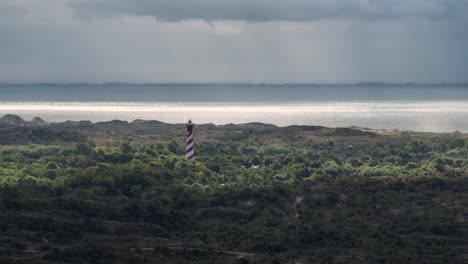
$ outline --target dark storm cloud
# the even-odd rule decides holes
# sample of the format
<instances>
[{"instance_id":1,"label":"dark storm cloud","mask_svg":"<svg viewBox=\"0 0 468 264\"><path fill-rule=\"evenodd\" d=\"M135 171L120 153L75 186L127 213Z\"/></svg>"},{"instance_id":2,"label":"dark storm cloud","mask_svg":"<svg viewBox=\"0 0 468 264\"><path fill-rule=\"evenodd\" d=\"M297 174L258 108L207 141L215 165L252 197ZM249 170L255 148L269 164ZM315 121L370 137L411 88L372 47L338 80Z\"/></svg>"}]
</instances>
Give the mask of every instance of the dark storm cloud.
<instances>
[{"instance_id":1,"label":"dark storm cloud","mask_svg":"<svg viewBox=\"0 0 468 264\"><path fill-rule=\"evenodd\" d=\"M0 0L0 82L192 82L344 82L365 81L414 82L468 82L468 29L467 0L318 0L314 1L286 0L165 0Z\"/></svg>"},{"instance_id":2,"label":"dark storm cloud","mask_svg":"<svg viewBox=\"0 0 468 264\"><path fill-rule=\"evenodd\" d=\"M447 19L467 15L468 5L468 0L112 0L71 0L72 5L81 12L92 14L125 14L155 16L160 19L171 21L187 20L191 19L214 20L274 21L309 21L323 19L346 18L354 18L367 20L392 19L398 19L404 17L410 17L430 19Z\"/></svg>"}]
</instances>

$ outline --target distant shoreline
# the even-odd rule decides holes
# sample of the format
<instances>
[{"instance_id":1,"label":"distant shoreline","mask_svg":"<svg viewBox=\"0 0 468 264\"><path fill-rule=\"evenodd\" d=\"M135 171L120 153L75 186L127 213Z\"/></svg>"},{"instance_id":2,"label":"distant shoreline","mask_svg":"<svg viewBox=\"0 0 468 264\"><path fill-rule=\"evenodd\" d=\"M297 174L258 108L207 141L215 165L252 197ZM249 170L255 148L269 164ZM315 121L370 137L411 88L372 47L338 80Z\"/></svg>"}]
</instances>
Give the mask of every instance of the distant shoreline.
<instances>
[{"instance_id":1,"label":"distant shoreline","mask_svg":"<svg viewBox=\"0 0 468 264\"><path fill-rule=\"evenodd\" d=\"M450 132L457 131L468 132L468 100L424 101L381 101L357 101L265 102L245 102L239 103L214 101L210 102L124 102L102 101L98 102L76 101L42 102L38 101L26 102L0 102L0 116L6 114L15 114L29 120L38 116L49 122L62 122L68 120L90 120L94 122L98 122L118 119L129 121L138 119L147 120L158 120L168 123L184 123L190 118L196 123L210 123L219 124L259 122L273 124L281 127L295 125L317 125L327 127L367 127L375 129L410 131Z\"/></svg>"},{"instance_id":2,"label":"distant shoreline","mask_svg":"<svg viewBox=\"0 0 468 264\"><path fill-rule=\"evenodd\" d=\"M136 86L193 86L197 87L204 86L236 86L240 87L244 86L249 87L255 86L272 87L292 86L321 87L410 87L414 86L433 87L463 87L468 88L468 82L389 82L354 82L344 83L310 82L312 83L304 82L267 83L263 82L183 82L106 82L0 82L0 88L14 86L61 86L129 86L127 85Z\"/></svg>"},{"instance_id":3,"label":"distant shoreline","mask_svg":"<svg viewBox=\"0 0 468 264\"><path fill-rule=\"evenodd\" d=\"M55 122L50 122L46 121L41 117L37 116L29 120L24 120L21 116L14 114L7 114L0 117L0 128L28 127L33 128L41 127L46 128L88 128L91 126L105 126L110 125L112 126L143 125L155 126L153 125L164 126L181 126L181 127L185 126L185 122L174 122L176 123L165 122L158 120L146 120L142 119L126 120L113 119L113 120L92 121L88 120L70 120ZM413 133L434 134L464 134L468 135L468 132L452 131L441 132L433 131L421 131L390 129L376 129L367 127L353 126L340 126L332 127L317 125L294 125L280 126L270 123L259 122L251 121L253 122L241 123L232 123L216 124L207 122L203 123L198 123L195 125L205 131L211 128L246 128L251 127L256 129L261 128L276 129L285 129L297 127L316 129L349 129L366 133L373 133L377 134L381 133L388 134L397 134L407 132Z\"/></svg>"}]
</instances>

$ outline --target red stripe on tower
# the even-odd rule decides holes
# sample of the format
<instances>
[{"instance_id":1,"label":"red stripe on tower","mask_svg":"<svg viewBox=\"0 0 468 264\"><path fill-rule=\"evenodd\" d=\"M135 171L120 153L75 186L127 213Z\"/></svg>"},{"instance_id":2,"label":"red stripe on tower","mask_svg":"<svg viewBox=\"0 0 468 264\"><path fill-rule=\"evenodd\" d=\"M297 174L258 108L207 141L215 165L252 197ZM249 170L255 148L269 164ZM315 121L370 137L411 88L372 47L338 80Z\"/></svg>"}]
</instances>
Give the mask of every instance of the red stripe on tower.
<instances>
[{"instance_id":1,"label":"red stripe on tower","mask_svg":"<svg viewBox=\"0 0 468 264\"><path fill-rule=\"evenodd\" d=\"M194 157L194 148L193 129L194 125L191 120L189 120L186 126L187 133L186 134L186 153L185 158L188 160L192 160Z\"/></svg>"}]
</instances>

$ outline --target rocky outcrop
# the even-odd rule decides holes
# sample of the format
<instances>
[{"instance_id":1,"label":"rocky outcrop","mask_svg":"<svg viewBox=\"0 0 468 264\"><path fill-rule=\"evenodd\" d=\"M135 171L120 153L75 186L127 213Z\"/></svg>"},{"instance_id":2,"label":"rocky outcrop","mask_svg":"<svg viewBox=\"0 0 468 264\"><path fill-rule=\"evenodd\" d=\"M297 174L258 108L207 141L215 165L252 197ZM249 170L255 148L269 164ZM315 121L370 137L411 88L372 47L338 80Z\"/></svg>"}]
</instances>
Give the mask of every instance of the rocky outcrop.
<instances>
[{"instance_id":1,"label":"rocky outcrop","mask_svg":"<svg viewBox=\"0 0 468 264\"><path fill-rule=\"evenodd\" d=\"M6 115L0 118L0 125L7 126L24 126L27 124L25 120L23 120L20 116L9 114Z\"/></svg>"},{"instance_id":2,"label":"rocky outcrop","mask_svg":"<svg viewBox=\"0 0 468 264\"><path fill-rule=\"evenodd\" d=\"M47 125L48 123L44 121L44 120L39 117L35 117L30 121L28 123L34 126L40 126Z\"/></svg>"},{"instance_id":3,"label":"rocky outcrop","mask_svg":"<svg viewBox=\"0 0 468 264\"><path fill-rule=\"evenodd\" d=\"M10 114L8 114L0 118L0 126L5 127L27 126L42 126L50 124L39 117L35 117L30 121L26 121L20 117L21 116Z\"/></svg>"}]
</instances>

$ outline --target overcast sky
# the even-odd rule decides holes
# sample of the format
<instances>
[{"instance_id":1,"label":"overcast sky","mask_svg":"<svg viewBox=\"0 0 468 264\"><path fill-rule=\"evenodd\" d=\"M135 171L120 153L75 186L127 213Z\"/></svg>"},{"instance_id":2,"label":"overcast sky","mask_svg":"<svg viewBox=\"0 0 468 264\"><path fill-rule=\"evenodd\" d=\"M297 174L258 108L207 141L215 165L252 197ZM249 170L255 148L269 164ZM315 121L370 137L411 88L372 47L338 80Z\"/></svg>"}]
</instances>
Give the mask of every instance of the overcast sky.
<instances>
[{"instance_id":1,"label":"overcast sky","mask_svg":"<svg viewBox=\"0 0 468 264\"><path fill-rule=\"evenodd\" d=\"M398 82L468 82L468 0L0 0L0 82L274 82L348 82L371 81Z\"/></svg>"}]
</instances>

